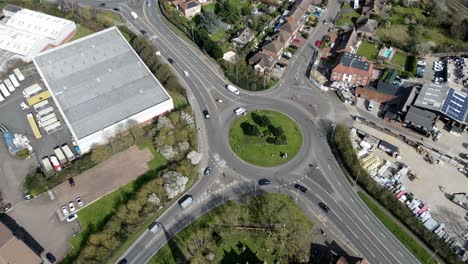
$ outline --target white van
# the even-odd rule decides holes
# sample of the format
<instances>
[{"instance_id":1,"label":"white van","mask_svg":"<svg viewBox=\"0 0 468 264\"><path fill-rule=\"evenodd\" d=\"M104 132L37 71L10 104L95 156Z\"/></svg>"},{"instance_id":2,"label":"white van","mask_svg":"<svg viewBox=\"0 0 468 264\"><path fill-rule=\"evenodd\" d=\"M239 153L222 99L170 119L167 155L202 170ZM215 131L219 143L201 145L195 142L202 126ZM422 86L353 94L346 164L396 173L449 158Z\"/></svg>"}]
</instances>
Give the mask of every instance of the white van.
<instances>
[{"instance_id":1,"label":"white van","mask_svg":"<svg viewBox=\"0 0 468 264\"><path fill-rule=\"evenodd\" d=\"M192 196L188 195L187 195L185 196L180 200L179 201L180 207L181 205L182 209L184 209L188 207L193 203L194 199Z\"/></svg>"},{"instance_id":2,"label":"white van","mask_svg":"<svg viewBox=\"0 0 468 264\"><path fill-rule=\"evenodd\" d=\"M133 11L129 14L135 19L139 18L138 17L138 15Z\"/></svg>"},{"instance_id":3,"label":"white van","mask_svg":"<svg viewBox=\"0 0 468 264\"><path fill-rule=\"evenodd\" d=\"M246 109L242 107L238 107L240 108L236 108L234 111L235 115L238 116L246 113Z\"/></svg>"},{"instance_id":4,"label":"white van","mask_svg":"<svg viewBox=\"0 0 468 264\"><path fill-rule=\"evenodd\" d=\"M236 95L239 95L240 92L239 91L237 88L231 85L228 85L226 86L229 91Z\"/></svg>"}]
</instances>

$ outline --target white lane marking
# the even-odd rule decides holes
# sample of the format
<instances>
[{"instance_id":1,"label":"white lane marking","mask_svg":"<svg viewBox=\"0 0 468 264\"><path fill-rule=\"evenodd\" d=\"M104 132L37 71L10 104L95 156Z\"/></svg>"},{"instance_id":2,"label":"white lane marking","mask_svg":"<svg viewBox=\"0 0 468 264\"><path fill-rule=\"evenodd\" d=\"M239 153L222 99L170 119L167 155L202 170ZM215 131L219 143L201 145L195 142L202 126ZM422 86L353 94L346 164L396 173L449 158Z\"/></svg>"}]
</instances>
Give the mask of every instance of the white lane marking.
<instances>
[{"instance_id":1,"label":"white lane marking","mask_svg":"<svg viewBox=\"0 0 468 264\"><path fill-rule=\"evenodd\" d=\"M403 257L404 256L401 251L398 251L399 254Z\"/></svg>"},{"instance_id":2,"label":"white lane marking","mask_svg":"<svg viewBox=\"0 0 468 264\"><path fill-rule=\"evenodd\" d=\"M365 218L369 221L370 221L369 217L366 215L364 215Z\"/></svg>"},{"instance_id":3,"label":"white lane marking","mask_svg":"<svg viewBox=\"0 0 468 264\"><path fill-rule=\"evenodd\" d=\"M381 236L385 238L387 237L381 232L380 231Z\"/></svg>"}]
</instances>

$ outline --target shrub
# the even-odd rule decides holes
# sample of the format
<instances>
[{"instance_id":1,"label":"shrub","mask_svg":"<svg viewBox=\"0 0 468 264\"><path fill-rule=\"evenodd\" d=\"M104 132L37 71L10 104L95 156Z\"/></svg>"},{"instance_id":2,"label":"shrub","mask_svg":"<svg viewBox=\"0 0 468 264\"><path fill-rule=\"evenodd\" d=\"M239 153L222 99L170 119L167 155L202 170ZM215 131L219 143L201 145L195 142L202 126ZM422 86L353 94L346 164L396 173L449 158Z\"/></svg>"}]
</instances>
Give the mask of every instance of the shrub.
<instances>
[{"instance_id":1,"label":"shrub","mask_svg":"<svg viewBox=\"0 0 468 264\"><path fill-rule=\"evenodd\" d=\"M40 173L35 172L28 175L27 175L24 186L28 191L30 195L35 196L36 196L46 191L47 191L47 182L44 176Z\"/></svg>"},{"instance_id":2,"label":"shrub","mask_svg":"<svg viewBox=\"0 0 468 264\"><path fill-rule=\"evenodd\" d=\"M103 161L109 159L112 154L112 150L109 145L98 145L92 149L91 156L91 160L96 163L99 163Z\"/></svg>"},{"instance_id":3,"label":"shrub","mask_svg":"<svg viewBox=\"0 0 468 264\"><path fill-rule=\"evenodd\" d=\"M16 154L17 157L24 159L29 157L30 155L30 153L28 149L25 149L18 151Z\"/></svg>"},{"instance_id":4,"label":"shrub","mask_svg":"<svg viewBox=\"0 0 468 264\"><path fill-rule=\"evenodd\" d=\"M264 115L259 115L253 112L252 114L251 112L251 116L254 122L261 127L267 127L271 125L271 121L269 120L268 116Z\"/></svg>"},{"instance_id":5,"label":"shrub","mask_svg":"<svg viewBox=\"0 0 468 264\"><path fill-rule=\"evenodd\" d=\"M260 131L257 126L253 125L246 121L245 121L241 123L240 126L244 134L250 136L258 136L260 135Z\"/></svg>"}]
</instances>

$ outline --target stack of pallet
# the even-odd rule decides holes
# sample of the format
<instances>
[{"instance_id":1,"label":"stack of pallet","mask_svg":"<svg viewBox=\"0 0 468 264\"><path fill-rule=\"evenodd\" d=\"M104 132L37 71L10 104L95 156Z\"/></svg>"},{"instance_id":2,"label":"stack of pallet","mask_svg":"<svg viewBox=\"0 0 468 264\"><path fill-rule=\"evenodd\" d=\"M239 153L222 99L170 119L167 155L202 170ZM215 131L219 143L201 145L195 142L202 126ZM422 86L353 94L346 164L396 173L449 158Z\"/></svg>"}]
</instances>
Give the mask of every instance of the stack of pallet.
<instances>
[{"instance_id":1,"label":"stack of pallet","mask_svg":"<svg viewBox=\"0 0 468 264\"><path fill-rule=\"evenodd\" d=\"M376 174L379 167L380 167L380 163L379 159L375 156L371 154L365 157L366 158L361 159L361 166L368 171L371 176L375 175Z\"/></svg>"}]
</instances>

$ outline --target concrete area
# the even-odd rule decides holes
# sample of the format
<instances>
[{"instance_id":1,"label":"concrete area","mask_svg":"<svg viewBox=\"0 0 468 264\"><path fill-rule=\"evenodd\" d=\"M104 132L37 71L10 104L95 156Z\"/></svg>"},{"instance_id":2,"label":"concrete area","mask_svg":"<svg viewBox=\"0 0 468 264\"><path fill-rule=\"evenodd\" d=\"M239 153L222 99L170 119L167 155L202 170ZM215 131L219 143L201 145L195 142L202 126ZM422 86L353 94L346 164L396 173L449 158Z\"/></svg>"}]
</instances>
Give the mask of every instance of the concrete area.
<instances>
[{"instance_id":1,"label":"concrete area","mask_svg":"<svg viewBox=\"0 0 468 264\"><path fill-rule=\"evenodd\" d=\"M135 179L148 170L147 162L153 158L152 153L147 149L140 150L135 146L123 152L95 167L81 174L74 177L75 185L72 189L67 181L53 189L56 200L50 200L49 195L45 193L32 200L26 201L24 200L13 205L13 209L7 213L13 218L22 226L44 247L46 252L52 252L58 259L62 259L69 251L71 248L68 241L74 234L80 232L81 228L79 224L79 219L70 223L60 220L57 213L62 205L67 204L71 200L75 201L77 196L81 196L85 206L90 204L101 197L117 189L123 185ZM10 160L6 165L7 170L13 164ZM4 149L2 147L0 154L0 158L3 158ZM18 177L23 177L19 173L15 172ZM76 201L74 206L78 209ZM2 176L0 183L4 180Z\"/></svg>"},{"instance_id":2,"label":"concrete area","mask_svg":"<svg viewBox=\"0 0 468 264\"><path fill-rule=\"evenodd\" d=\"M399 147L402 158L397 160L380 150L374 150L372 153L380 158L381 161L388 160L393 164L402 163L410 167L417 177L413 182L406 178L402 179L403 184L409 192L413 193L417 199L421 199L429 205L431 213L435 220L445 223L447 231L453 235L460 235L466 232L466 222L464 218L466 210L459 206L453 203L447 198L447 194L462 192L468 193L468 178L462 174L454 167L448 164L430 164L423 159L423 156L418 154L415 149L401 141L377 130L355 122L355 127L368 133L378 138L386 141Z\"/></svg>"},{"instance_id":3,"label":"concrete area","mask_svg":"<svg viewBox=\"0 0 468 264\"><path fill-rule=\"evenodd\" d=\"M154 158L152 154L147 148L140 150L136 145L110 159L87 171L77 176L73 177L76 186L71 187L67 180L52 190L56 198L57 210L63 205L67 205L72 200L75 204L75 208L80 209L75 199L80 196L85 206L88 205L105 195L117 189L140 176L148 170L147 162Z\"/></svg>"}]
</instances>

